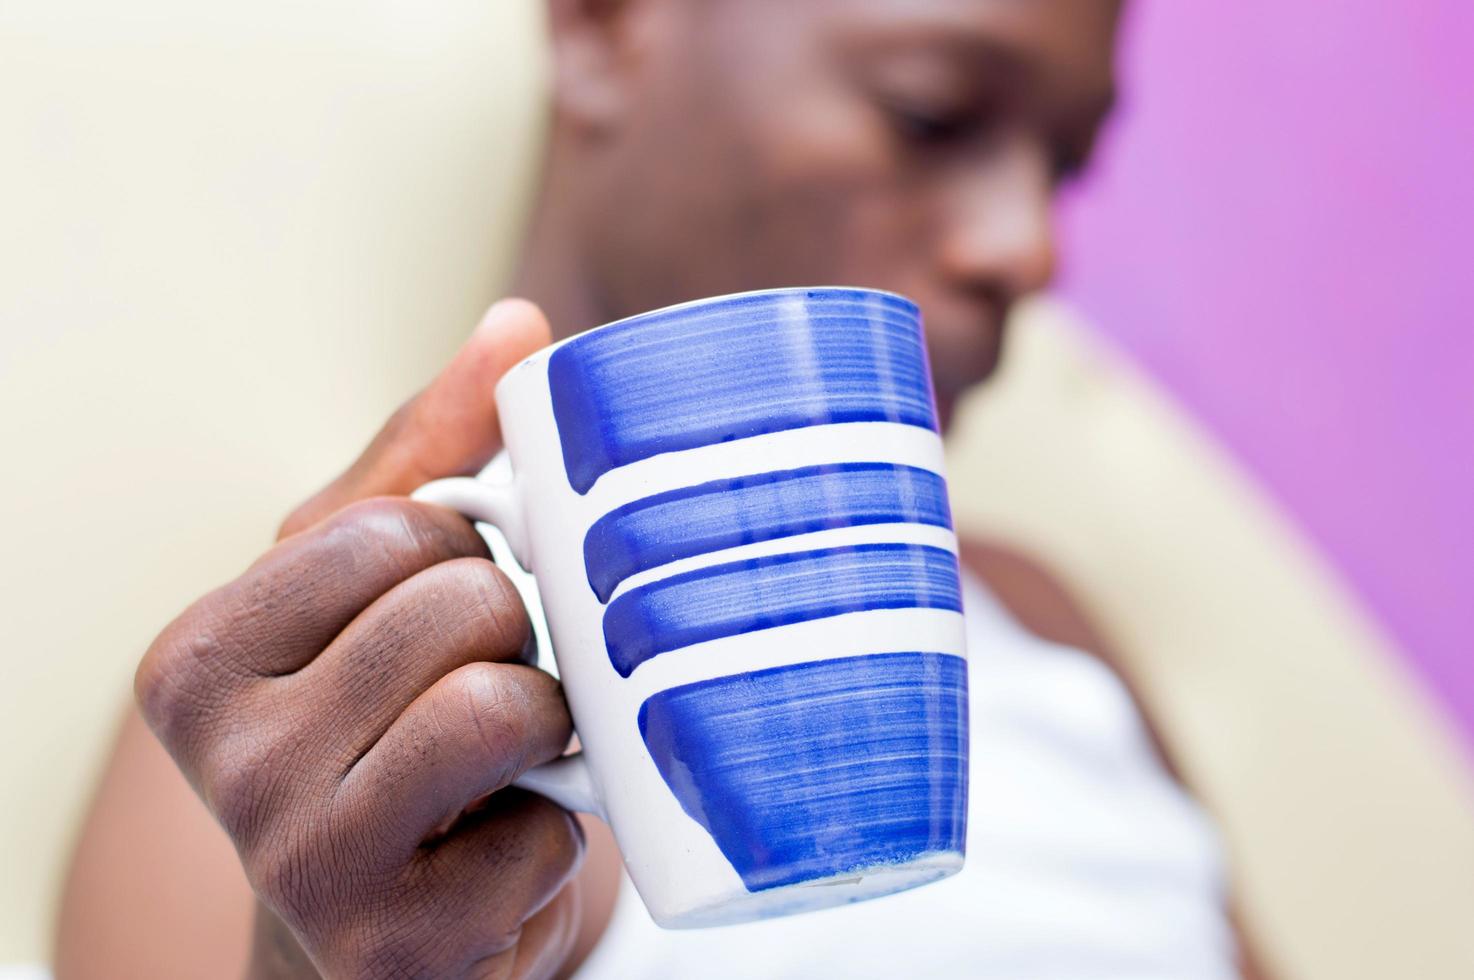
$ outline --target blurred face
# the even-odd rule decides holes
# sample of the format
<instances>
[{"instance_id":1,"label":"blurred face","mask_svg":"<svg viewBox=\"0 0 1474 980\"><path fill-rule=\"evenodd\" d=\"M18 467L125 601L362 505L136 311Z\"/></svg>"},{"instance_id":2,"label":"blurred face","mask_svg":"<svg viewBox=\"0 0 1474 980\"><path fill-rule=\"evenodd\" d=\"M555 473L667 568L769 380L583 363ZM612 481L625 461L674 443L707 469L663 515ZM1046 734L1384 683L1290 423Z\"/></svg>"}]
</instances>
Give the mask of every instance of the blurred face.
<instances>
[{"instance_id":1,"label":"blurred face","mask_svg":"<svg viewBox=\"0 0 1474 980\"><path fill-rule=\"evenodd\" d=\"M601 28L608 41L604 74L579 91L597 124L586 127L581 161L580 256L603 309L613 317L705 295L787 285L840 284L886 288L917 299L925 315L939 406L947 418L957 397L996 366L1005 313L1016 298L1047 283L1054 261L1049 205L1056 187L1082 166L1113 96L1112 47L1118 5L1112 0L633 0Z\"/></svg>"}]
</instances>

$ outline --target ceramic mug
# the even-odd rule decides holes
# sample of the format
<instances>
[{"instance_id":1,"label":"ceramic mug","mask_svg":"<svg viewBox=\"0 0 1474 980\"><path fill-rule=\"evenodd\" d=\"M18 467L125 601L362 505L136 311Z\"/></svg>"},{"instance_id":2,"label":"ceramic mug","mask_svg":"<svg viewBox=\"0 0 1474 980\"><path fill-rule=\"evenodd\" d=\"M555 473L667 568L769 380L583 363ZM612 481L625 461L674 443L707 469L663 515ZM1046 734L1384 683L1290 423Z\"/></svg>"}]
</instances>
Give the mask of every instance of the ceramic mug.
<instances>
[{"instance_id":1,"label":"ceramic mug","mask_svg":"<svg viewBox=\"0 0 1474 980\"><path fill-rule=\"evenodd\" d=\"M537 582L581 752L525 773L517 782L571 809L597 814L612 826L630 877L657 924L670 928L718 925L794 913L888 894L953 874L963 863L968 769L966 665L956 546L943 477L943 456L918 308L900 295L852 288L776 289L696 301L629 318L562 341L518 363L499 383L495 399L514 478L501 485L470 477L436 481L415 494L496 526Z\"/></svg>"}]
</instances>

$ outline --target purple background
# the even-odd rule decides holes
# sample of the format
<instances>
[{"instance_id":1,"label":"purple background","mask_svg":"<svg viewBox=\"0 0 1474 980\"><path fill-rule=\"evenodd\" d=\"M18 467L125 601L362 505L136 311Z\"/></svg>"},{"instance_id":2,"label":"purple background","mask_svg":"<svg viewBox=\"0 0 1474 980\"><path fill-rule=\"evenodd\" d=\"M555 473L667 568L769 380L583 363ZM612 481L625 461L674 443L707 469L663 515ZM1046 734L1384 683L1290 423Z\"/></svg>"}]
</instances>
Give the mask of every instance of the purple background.
<instances>
[{"instance_id":1,"label":"purple background","mask_svg":"<svg viewBox=\"0 0 1474 980\"><path fill-rule=\"evenodd\" d=\"M1237 0L1227 3L1139 0L1129 15L1122 63L1123 107L1102 148L1099 168L1064 212L1065 291L1107 333L1161 381L1236 454L1293 515L1402 646L1407 662L1452 711L1469 746L1474 747L1474 501L1474 250L1474 3L1469 0Z\"/></svg>"}]
</instances>

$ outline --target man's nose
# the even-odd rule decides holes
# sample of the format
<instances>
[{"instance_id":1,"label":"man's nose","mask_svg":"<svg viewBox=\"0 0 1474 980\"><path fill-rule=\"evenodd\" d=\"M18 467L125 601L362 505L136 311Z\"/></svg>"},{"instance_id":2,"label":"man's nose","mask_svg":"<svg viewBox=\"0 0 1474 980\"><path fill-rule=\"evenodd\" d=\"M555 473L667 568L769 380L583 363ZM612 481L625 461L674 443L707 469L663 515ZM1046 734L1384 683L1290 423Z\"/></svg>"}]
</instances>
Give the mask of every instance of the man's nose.
<instances>
[{"instance_id":1,"label":"man's nose","mask_svg":"<svg viewBox=\"0 0 1474 980\"><path fill-rule=\"evenodd\" d=\"M944 276L961 289L994 293L1007 302L1042 288L1051 280L1057 262L1052 217L1052 178L1045 150L1038 143L1019 136L998 148L989 163L960 179L944 210L939 259Z\"/></svg>"}]
</instances>

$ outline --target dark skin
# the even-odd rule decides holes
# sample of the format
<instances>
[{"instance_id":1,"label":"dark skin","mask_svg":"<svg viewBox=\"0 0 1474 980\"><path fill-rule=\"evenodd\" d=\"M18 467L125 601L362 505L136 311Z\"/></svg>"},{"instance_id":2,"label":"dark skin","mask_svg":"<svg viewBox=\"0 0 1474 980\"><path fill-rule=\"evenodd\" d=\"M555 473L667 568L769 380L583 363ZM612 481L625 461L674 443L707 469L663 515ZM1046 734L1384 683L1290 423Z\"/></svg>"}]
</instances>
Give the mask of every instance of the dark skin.
<instances>
[{"instance_id":1,"label":"dark skin","mask_svg":"<svg viewBox=\"0 0 1474 980\"><path fill-rule=\"evenodd\" d=\"M1114 97L1112 48L1117 6L1108 0L878 0L805 3L753 2L606 4L603 18L577 17L578 4L559 4L558 125L542 205L520 286L544 307L560 334L666 303L749 288L834 282L888 288L917 299L925 313L939 406L947 416L959 395L991 373L999 354L1004 314L1015 299L1046 284L1055 262L1049 208L1056 184L1082 166ZM565 274L571 259L585 288L570 292Z\"/></svg>"},{"instance_id":2,"label":"dark skin","mask_svg":"<svg viewBox=\"0 0 1474 980\"><path fill-rule=\"evenodd\" d=\"M925 313L939 406L948 419L958 397L995 367L1008 306L1048 281L1054 260L1048 208L1055 187L1084 162L1113 97L1112 52L1118 4L1102 0L549 0L555 43L554 123L544 184L515 288L538 303L499 305L443 374L393 417L356 463L285 522L282 541L236 580L197 602L161 634L138 669L139 714L128 719L79 844L61 916L58 976L550 976L568 972L598 939L612 907L618 860L607 830L507 786L519 771L560 753L571 732L558 685L525 661L526 614L468 525L455 515L402 498L422 481L476 470L499 448L491 381L538 345L614 318L693 297L754 288L827 282L888 288L918 299Z\"/></svg>"}]
</instances>

